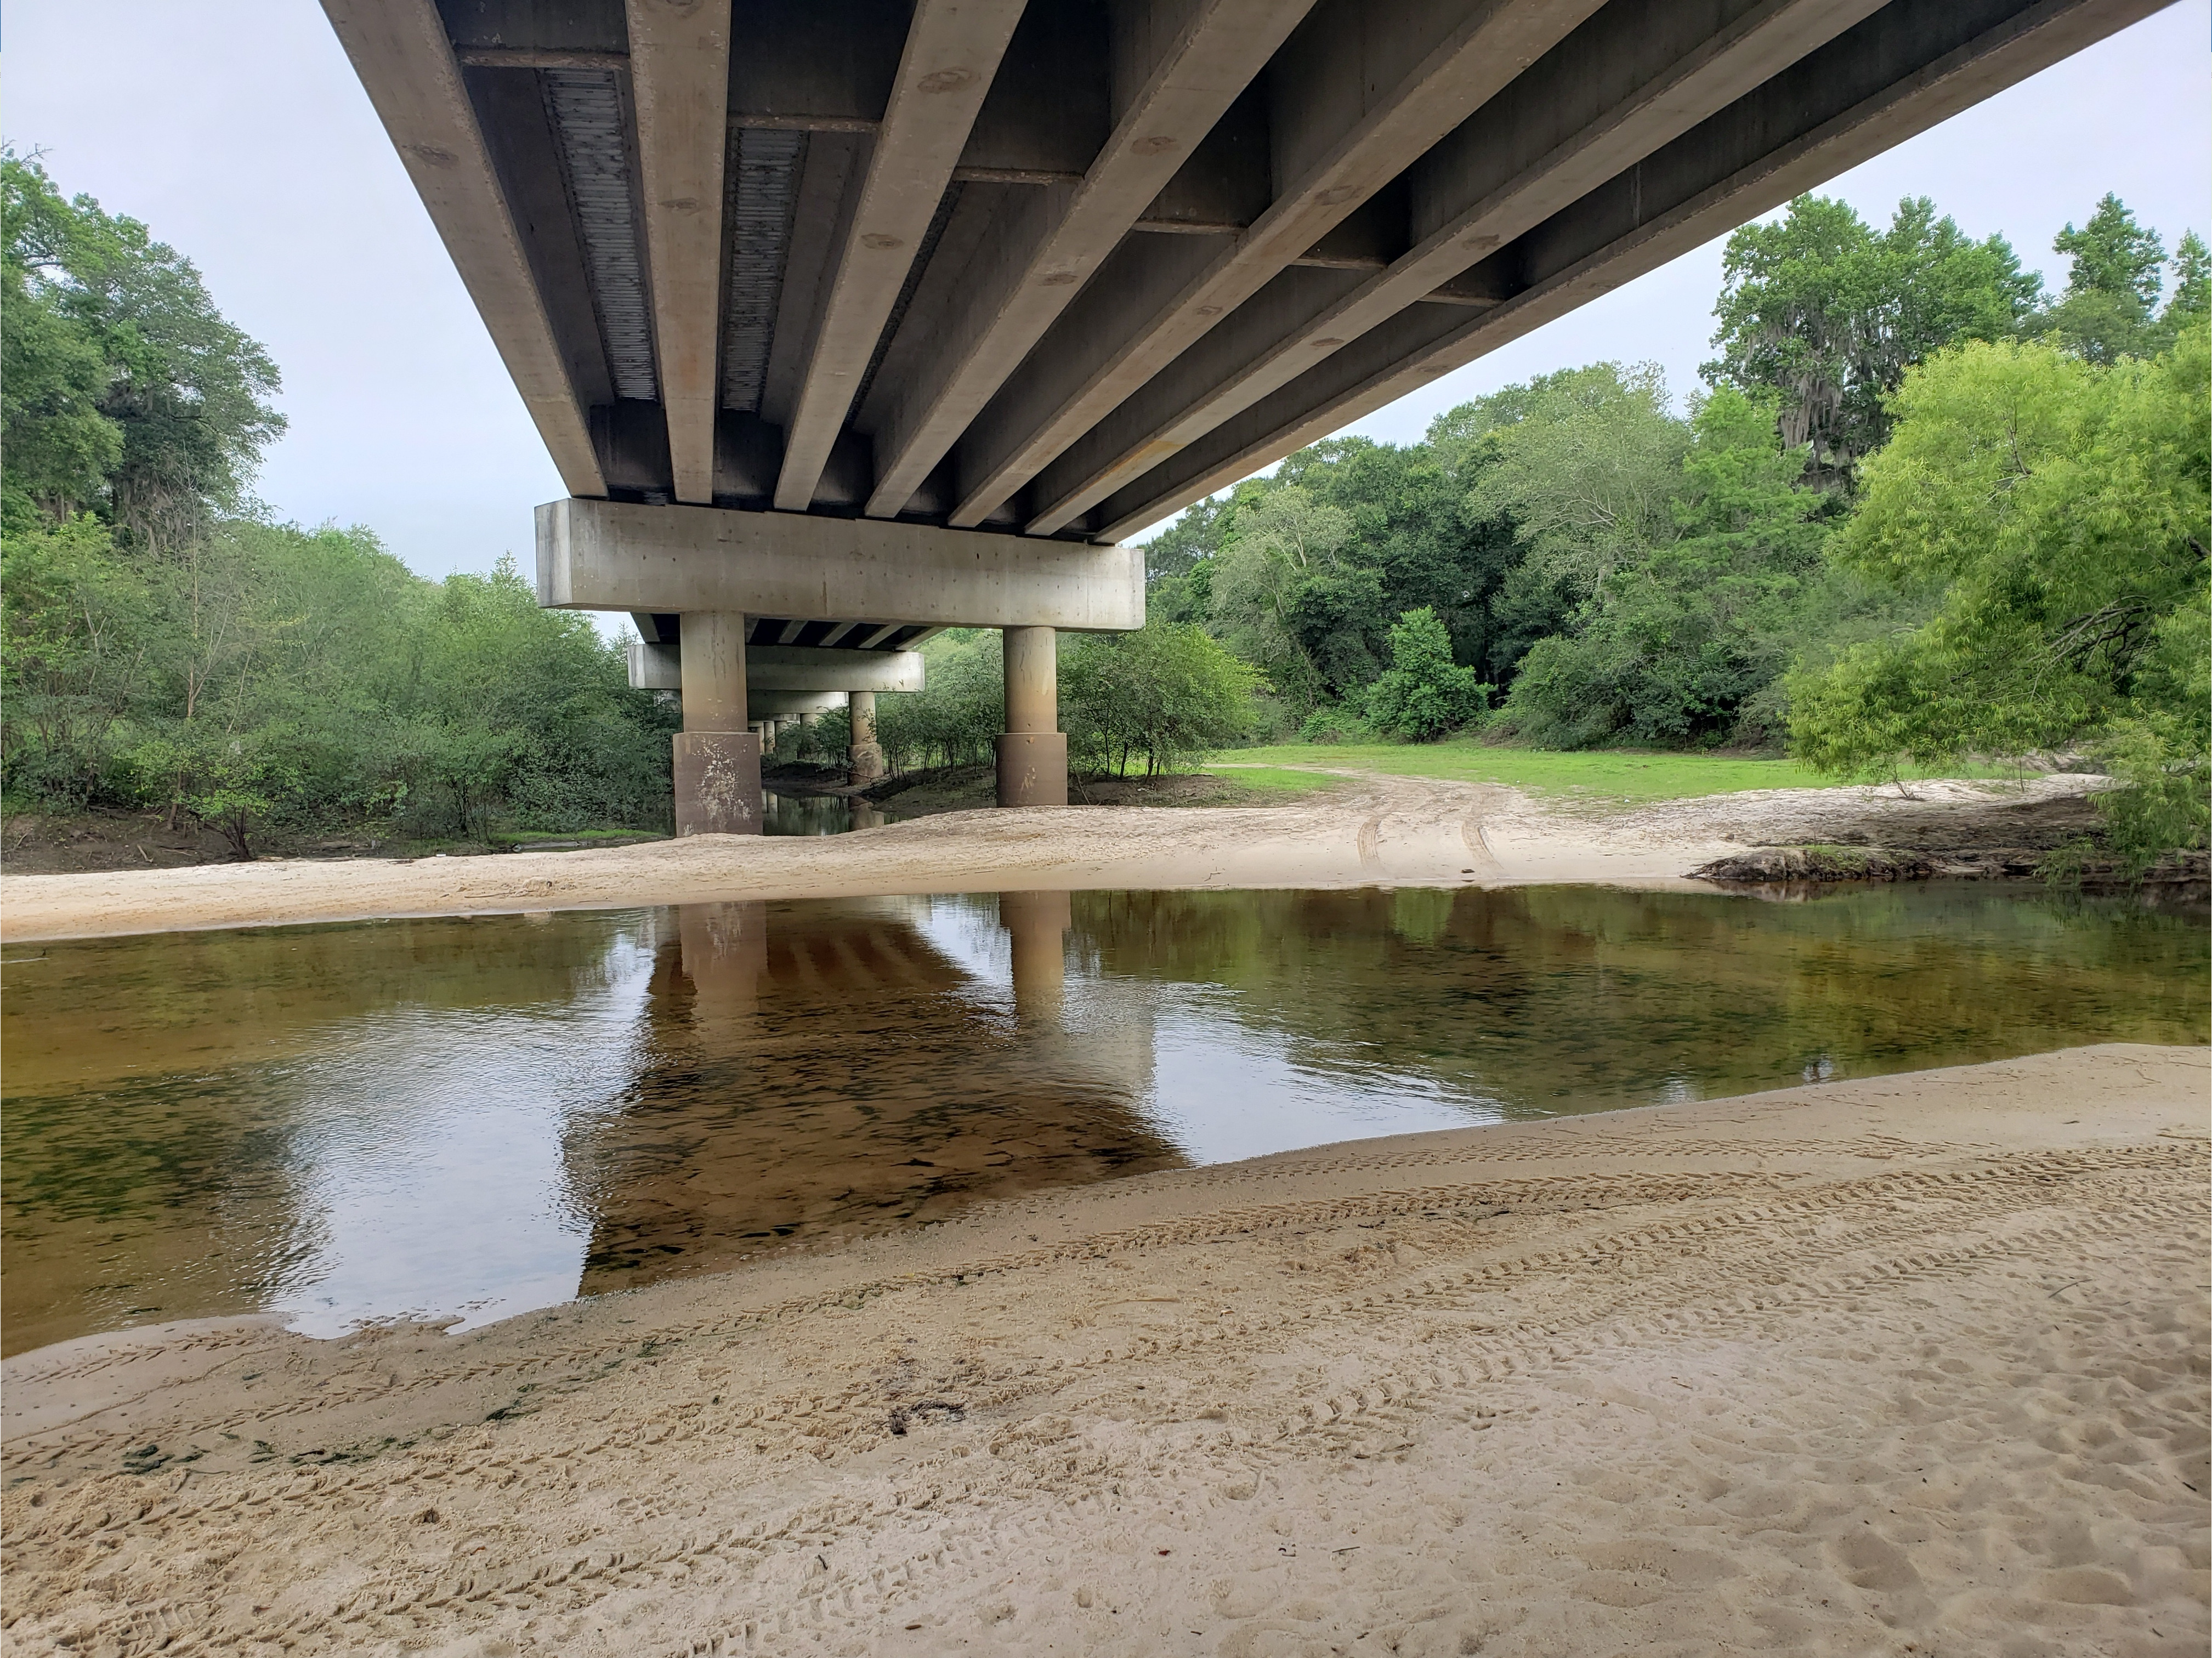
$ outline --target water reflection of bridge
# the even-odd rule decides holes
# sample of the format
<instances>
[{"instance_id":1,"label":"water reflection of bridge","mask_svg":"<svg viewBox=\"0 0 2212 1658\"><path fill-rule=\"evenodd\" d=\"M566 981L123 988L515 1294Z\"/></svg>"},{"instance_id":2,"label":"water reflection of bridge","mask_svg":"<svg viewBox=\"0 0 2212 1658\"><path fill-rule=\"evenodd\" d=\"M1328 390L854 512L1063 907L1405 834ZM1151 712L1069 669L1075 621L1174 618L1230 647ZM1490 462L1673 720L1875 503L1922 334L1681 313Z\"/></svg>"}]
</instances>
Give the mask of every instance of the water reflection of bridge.
<instances>
[{"instance_id":1,"label":"water reflection of bridge","mask_svg":"<svg viewBox=\"0 0 2212 1658\"><path fill-rule=\"evenodd\" d=\"M971 1202L1180 1163L1185 1159L1145 1115L1152 1084L1150 1035L1118 1020L1102 1029L1071 1028L1063 1017L1066 894L1009 894L993 900L868 899L793 905L758 903L680 906L658 951L634 1079L613 1108L574 1121L566 1150L576 1202L592 1219L582 1289L592 1292L697 1268L787 1242L939 1218ZM1006 955L1006 977L979 974L947 947L956 933L967 951Z\"/></svg>"}]
</instances>

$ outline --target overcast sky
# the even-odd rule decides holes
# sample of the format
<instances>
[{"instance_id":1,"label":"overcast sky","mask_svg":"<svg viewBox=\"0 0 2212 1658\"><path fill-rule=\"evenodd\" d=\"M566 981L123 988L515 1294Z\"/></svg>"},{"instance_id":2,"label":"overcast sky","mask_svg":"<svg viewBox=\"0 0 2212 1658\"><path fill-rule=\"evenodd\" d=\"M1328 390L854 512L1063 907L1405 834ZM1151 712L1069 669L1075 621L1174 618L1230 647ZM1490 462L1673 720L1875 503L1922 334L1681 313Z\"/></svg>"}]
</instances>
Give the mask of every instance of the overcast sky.
<instances>
[{"instance_id":1,"label":"overcast sky","mask_svg":"<svg viewBox=\"0 0 2212 1658\"><path fill-rule=\"evenodd\" d=\"M58 185L140 220L198 263L225 314L267 345L283 370L289 432L270 452L258 492L279 514L305 523L367 524L422 574L484 568L507 550L529 562L532 506L562 493L557 477L360 87L313 0L11 0L1 65L6 138L21 149L40 149ZM1976 237L2000 231L2057 286L2064 275L2050 240L2113 190L2167 240L2212 221L2212 0L2187 0L1844 175L1825 188L1881 221L1905 194L1926 194ZM1658 361L1677 393L1690 390L1706 355L1721 255L1716 241L1407 398L1352 429L1397 442L1418 439L1433 415L1465 399L1547 371L1607 358Z\"/></svg>"}]
</instances>

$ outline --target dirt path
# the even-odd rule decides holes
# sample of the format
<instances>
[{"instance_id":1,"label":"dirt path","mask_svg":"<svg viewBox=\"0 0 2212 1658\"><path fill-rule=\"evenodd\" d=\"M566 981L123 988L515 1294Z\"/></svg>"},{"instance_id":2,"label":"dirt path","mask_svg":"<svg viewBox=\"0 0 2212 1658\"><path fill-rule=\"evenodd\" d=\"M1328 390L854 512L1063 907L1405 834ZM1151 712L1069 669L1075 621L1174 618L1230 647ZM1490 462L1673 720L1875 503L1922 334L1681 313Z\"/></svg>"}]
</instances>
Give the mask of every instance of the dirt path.
<instances>
[{"instance_id":1,"label":"dirt path","mask_svg":"<svg viewBox=\"0 0 2212 1658\"><path fill-rule=\"evenodd\" d=\"M2116 1047L1705 1103L1364 1143L1042 1196L908 1236L577 1304L451 1339L415 1330L316 1345L248 1321L72 1343L8 1362L5 1523L11 1651L145 1652L1425 1654L1656 1651L2201 1653L2206 1642L2205 1050Z\"/></svg>"},{"instance_id":2,"label":"dirt path","mask_svg":"<svg viewBox=\"0 0 2212 1658\"><path fill-rule=\"evenodd\" d=\"M1953 837L2027 835L2086 814L2086 796L2102 779L2063 774L2019 784L1919 783L1907 797L1893 786L1754 792L1609 811L1543 803L1500 786L1343 771L1356 785L1311 804L1258 808L1000 810L945 814L836 837L703 837L612 849L414 860L303 861L8 878L0 894L0 941L253 924L769 898L1002 890L1254 888L1600 881L1646 884L1677 881L1698 865L1747 846L1929 833L1931 823Z\"/></svg>"}]
</instances>

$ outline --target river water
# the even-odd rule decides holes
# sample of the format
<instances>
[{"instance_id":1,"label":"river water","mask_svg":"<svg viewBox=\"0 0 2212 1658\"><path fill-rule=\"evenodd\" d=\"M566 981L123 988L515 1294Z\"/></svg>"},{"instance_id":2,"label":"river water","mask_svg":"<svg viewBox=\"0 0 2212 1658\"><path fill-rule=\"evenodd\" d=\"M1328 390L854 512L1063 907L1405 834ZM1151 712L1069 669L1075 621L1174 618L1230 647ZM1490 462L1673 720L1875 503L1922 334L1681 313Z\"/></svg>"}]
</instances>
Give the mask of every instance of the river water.
<instances>
[{"instance_id":1,"label":"river water","mask_svg":"<svg viewBox=\"0 0 2212 1658\"><path fill-rule=\"evenodd\" d=\"M264 1310L317 1335L402 1316L478 1323L569 1297L724 1266L761 1249L929 1222L979 1199L1354 1138L1662 1102L2020 1054L2100 1040L2207 1041L2208 938L2201 915L1942 885L1840 892L1804 902L1601 889L962 896L723 905L252 929L16 947L5 963L0 1171L0 1309L8 1351L137 1323Z\"/></svg>"},{"instance_id":2,"label":"river water","mask_svg":"<svg viewBox=\"0 0 2212 1658\"><path fill-rule=\"evenodd\" d=\"M850 832L902 820L903 814L886 811L868 801L844 796L783 793L764 791L763 830L769 835L818 836Z\"/></svg>"}]
</instances>

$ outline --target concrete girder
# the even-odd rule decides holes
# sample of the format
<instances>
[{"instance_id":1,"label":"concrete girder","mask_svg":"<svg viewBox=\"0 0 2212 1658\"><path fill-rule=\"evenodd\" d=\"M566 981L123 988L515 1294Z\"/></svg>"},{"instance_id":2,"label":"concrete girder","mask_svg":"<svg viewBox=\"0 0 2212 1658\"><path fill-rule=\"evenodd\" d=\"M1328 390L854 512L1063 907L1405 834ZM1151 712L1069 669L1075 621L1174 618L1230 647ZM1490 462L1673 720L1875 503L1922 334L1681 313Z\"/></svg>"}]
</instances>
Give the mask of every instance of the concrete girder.
<instances>
[{"instance_id":1,"label":"concrete girder","mask_svg":"<svg viewBox=\"0 0 2212 1658\"><path fill-rule=\"evenodd\" d=\"M773 501L780 510L806 511L894 304L951 176L1023 9L1023 0L918 0L856 209L853 214L789 427Z\"/></svg>"},{"instance_id":2,"label":"concrete girder","mask_svg":"<svg viewBox=\"0 0 2212 1658\"><path fill-rule=\"evenodd\" d=\"M629 685L634 689L681 691L680 646L672 641L664 642L639 637L629 640L627 649L627 671Z\"/></svg>"},{"instance_id":3,"label":"concrete girder","mask_svg":"<svg viewBox=\"0 0 2212 1658\"><path fill-rule=\"evenodd\" d=\"M1143 626L1145 607L1142 549L1043 541L880 520L570 499L538 507L537 583L539 603L546 607L661 612L728 611L826 621L893 619L859 640L887 638L903 624L939 626L1043 626L1086 631L1123 631Z\"/></svg>"},{"instance_id":4,"label":"concrete girder","mask_svg":"<svg viewBox=\"0 0 2212 1658\"><path fill-rule=\"evenodd\" d=\"M987 240L967 263L963 305L950 327L933 327L925 361L861 412L860 428L873 439L878 477L866 507L872 517L896 516L1000 386L1162 191L1304 15L1313 0L1203 0L1188 7L1153 0L1117 11L1116 83L1135 86L1104 147L1079 183L1030 189L1017 210L995 216Z\"/></svg>"},{"instance_id":5,"label":"concrete girder","mask_svg":"<svg viewBox=\"0 0 2212 1658\"><path fill-rule=\"evenodd\" d=\"M433 0L324 0L324 9L455 264L567 488L578 495L598 495L606 491L590 430L461 77L447 29Z\"/></svg>"},{"instance_id":6,"label":"concrete girder","mask_svg":"<svg viewBox=\"0 0 2212 1658\"><path fill-rule=\"evenodd\" d=\"M1389 4L1334 0L1310 14L1271 66L1276 177L1288 180L1261 217L1225 250L1140 247L1139 256L1162 268L1154 279L1126 283L1092 303L1113 319L1083 320L1073 306L1062 319L1071 349L1087 336L1093 348L1034 353L975 422L961 446L962 497L949 520L958 527L980 524L1047 464L1296 259L1593 13L1600 0L1398 0ZM1185 240L1148 236L1146 245Z\"/></svg>"},{"instance_id":7,"label":"concrete girder","mask_svg":"<svg viewBox=\"0 0 2212 1658\"><path fill-rule=\"evenodd\" d=\"M677 501L705 504L713 497L726 120L732 19L729 0L627 0L626 12L661 395Z\"/></svg>"},{"instance_id":8,"label":"concrete girder","mask_svg":"<svg viewBox=\"0 0 2212 1658\"><path fill-rule=\"evenodd\" d=\"M1102 541L1135 532L1763 213L2166 6L2165 0L1956 0L1938 7L1888 5L1490 257L1468 274L1472 281L1494 273L1504 298L1485 311L1432 303L1411 306L1246 408L1104 499L1091 533Z\"/></svg>"},{"instance_id":9,"label":"concrete girder","mask_svg":"<svg viewBox=\"0 0 2212 1658\"><path fill-rule=\"evenodd\" d=\"M1421 159L1409 176L1414 246L1319 310L1286 302L1252 328L1215 330L1040 471L1028 534L1054 533L1103 498L1392 316L1427 298L1482 258L1564 209L1876 10L1885 0L1753 0L1716 29L1702 9L1654 3L1603 9Z\"/></svg>"},{"instance_id":10,"label":"concrete girder","mask_svg":"<svg viewBox=\"0 0 2212 1658\"><path fill-rule=\"evenodd\" d=\"M847 707L848 693L816 691L749 691L749 710L755 719L783 720L812 715Z\"/></svg>"},{"instance_id":11,"label":"concrete girder","mask_svg":"<svg viewBox=\"0 0 2212 1658\"><path fill-rule=\"evenodd\" d=\"M748 683L765 689L788 690L919 692L926 686L925 660L917 650L867 652L799 647L755 647L748 653Z\"/></svg>"},{"instance_id":12,"label":"concrete girder","mask_svg":"<svg viewBox=\"0 0 2212 1658\"><path fill-rule=\"evenodd\" d=\"M745 678L749 697L758 692L920 691L925 688L925 659L915 651L880 652L755 645L748 647ZM637 639L629 644L629 676L633 689L681 689L680 647L675 643Z\"/></svg>"}]
</instances>

